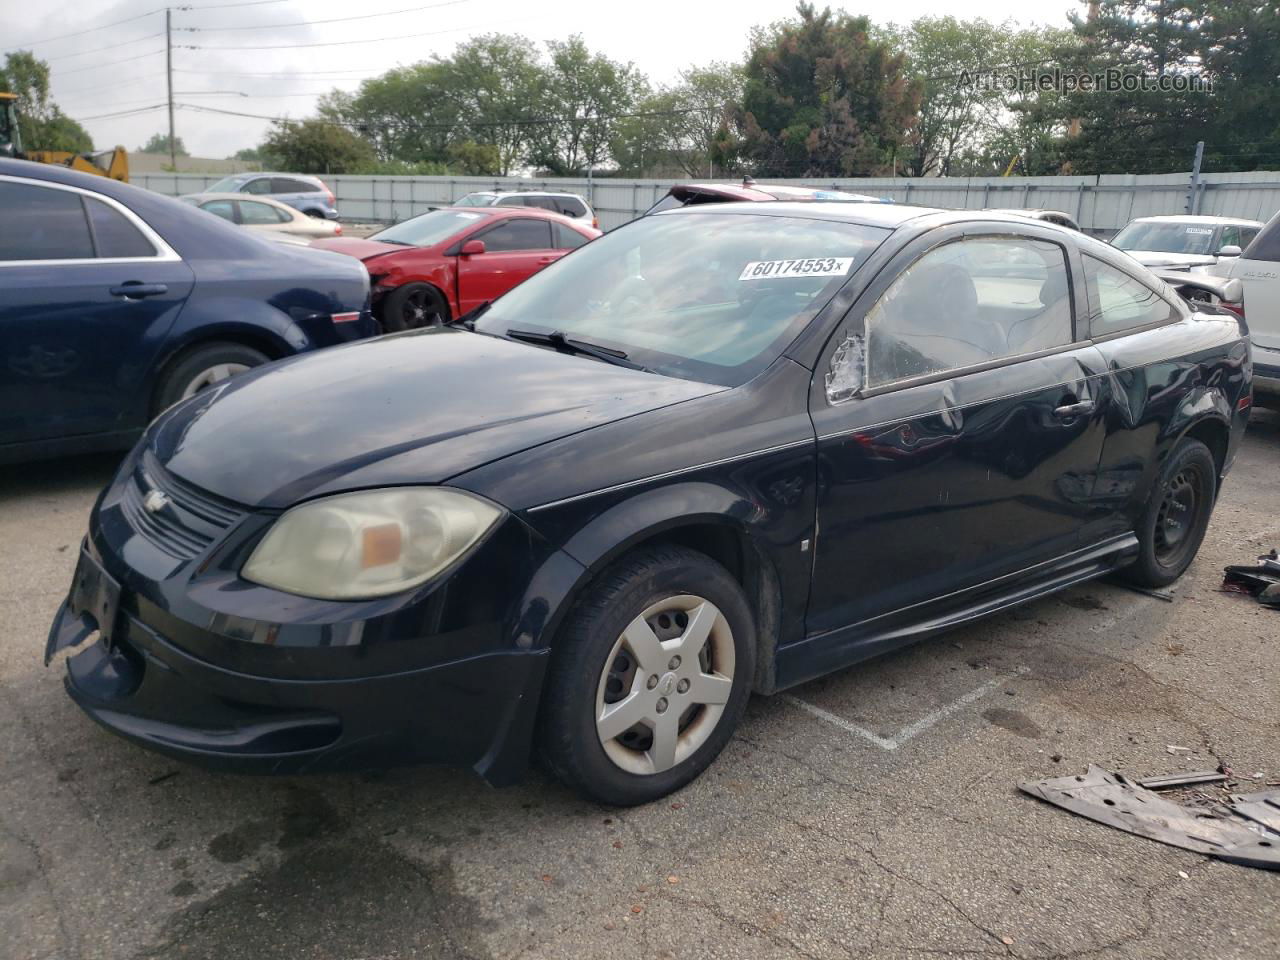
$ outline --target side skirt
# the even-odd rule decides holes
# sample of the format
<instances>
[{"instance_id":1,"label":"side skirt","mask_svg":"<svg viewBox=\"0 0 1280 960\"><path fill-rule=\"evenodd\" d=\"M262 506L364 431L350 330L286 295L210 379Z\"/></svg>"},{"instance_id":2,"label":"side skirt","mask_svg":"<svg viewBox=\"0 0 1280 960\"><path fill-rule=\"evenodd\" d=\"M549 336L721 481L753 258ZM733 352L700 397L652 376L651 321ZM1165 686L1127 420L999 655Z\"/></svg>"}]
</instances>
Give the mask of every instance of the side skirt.
<instances>
[{"instance_id":1,"label":"side skirt","mask_svg":"<svg viewBox=\"0 0 1280 960\"><path fill-rule=\"evenodd\" d=\"M1099 577L1118 569L1137 556L1139 547L1135 533L1128 533L1073 553L945 596L812 637L777 650L777 687L778 691L917 642L990 615L1057 592L1075 584Z\"/></svg>"}]
</instances>

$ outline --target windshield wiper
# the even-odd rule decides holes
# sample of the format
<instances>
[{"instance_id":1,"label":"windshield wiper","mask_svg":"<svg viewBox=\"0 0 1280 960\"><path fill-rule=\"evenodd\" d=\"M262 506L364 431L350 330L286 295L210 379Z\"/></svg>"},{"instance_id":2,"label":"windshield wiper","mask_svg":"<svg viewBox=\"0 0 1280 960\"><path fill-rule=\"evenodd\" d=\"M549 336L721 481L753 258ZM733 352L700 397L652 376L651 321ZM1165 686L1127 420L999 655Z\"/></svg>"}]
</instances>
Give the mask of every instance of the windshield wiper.
<instances>
[{"instance_id":1,"label":"windshield wiper","mask_svg":"<svg viewBox=\"0 0 1280 960\"><path fill-rule=\"evenodd\" d=\"M488 309L491 305L492 301L487 300L478 305L467 312L453 319L446 322L444 326L460 326L468 330L474 331L475 327L475 323Z\"/></svg>"},{"instance_id":2,"label":"windshield wiper","mask_svg":"<svg viewBox=\"0 0 1280 960\"><path fill-rule=\"evenodd\" d=\"M574 338L569 338L561 331L542 332L509 327L505 334L508 338L533 344L552 346L558 350L591 357L612 364L636 370L647 371L645 367L630 360L625 352L602 346Z\"/></svg>"}]
</instances>

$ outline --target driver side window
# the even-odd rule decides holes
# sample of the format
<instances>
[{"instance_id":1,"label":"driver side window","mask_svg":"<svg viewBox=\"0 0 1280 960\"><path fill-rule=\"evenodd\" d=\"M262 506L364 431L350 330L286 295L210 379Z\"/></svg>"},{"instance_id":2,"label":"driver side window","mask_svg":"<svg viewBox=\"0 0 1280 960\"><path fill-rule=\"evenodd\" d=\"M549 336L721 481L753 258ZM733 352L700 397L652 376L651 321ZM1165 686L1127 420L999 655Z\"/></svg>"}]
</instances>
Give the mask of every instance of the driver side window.
<instances>
[{"instance_id":1,"label":"driver side window","mask_svg":"<svg viewBox=\"0 0 1280 960\"><path fill-rule=\"evenodd\" d=\"M866 315L866 386L875 387L1065 345L1073 341L1072 307L1065 251L1056 243L1028 238L998 236L951 241L926 253L900 274Z\"/></svg>"}]
</instances>

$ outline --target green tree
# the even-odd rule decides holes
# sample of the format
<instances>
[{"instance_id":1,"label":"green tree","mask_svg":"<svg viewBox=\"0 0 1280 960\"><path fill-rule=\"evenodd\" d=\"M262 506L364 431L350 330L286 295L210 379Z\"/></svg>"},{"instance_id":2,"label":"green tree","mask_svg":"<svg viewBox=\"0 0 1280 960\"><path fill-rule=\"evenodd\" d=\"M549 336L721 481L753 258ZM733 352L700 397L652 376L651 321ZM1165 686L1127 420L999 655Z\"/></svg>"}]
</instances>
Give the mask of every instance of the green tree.
<instances>
[{"instance_id":1,"label":"green tree","mask_svg":"<svg viewBox=\"0 0 1280 960\"><path fill-rule=\"evenodd\" d=\"M709 177L714 175L714 154L718 136L724 132L732 111L741 104L745 72L741 64L712 63L704 67L693 67L681 72L679 82L646 98L635 107L638 116L625 118L616 124L611 152L621 171L641 175L651 172L667 175Z\"/></svg>"},{"instance_id":2,"label":"green tree","mask_svg":"<svg viewBox=\"0 0 1280 960\"><path fill-rule=\"evenodd\" d=\"M170 155L170 139L168 134L157 133L152 135L144 145L138 148L138 153ZM174 137L175 156L190 156L186 150L181 137Z\"/></svg>"},{"instance_id":3,"label":"green tree","mask_svg":"<svg viewBox=\"0 0 1280 960\"><path fill-rule=\"evenodd\" d=\"M459 109L459 127L466 132L467 142L449 147L449 153L469 173L506 175L522 164L534 130L527 122L536 112L544 96L546 76L537 51L529 39L516 35L491 34L475 38L459 46L450 57L440 62L452 101Z\"/></svg>"},{"instance_id":4,"label":"green tree","mask_svg":"<svg viewBox=\"0 0 1280 960\"><path fill-rule=\"evenodd\" d=\"M81 125L63 113L49 95L49 66L28 51L17 51L6 54L0 71L0 90L18 94L19 129L24 149L88 152L93 149L92 139Z\"/></svg>"},{"instance_id":5,"label":"green tree","mask_svg":"<svg viewBox=\"0 0 1280 960\"><path fill-rule=\"evenodd\" d=\"M870 20L824 10L819 14L811 4L801 3L797 10L799 18L754 31L742 103L734 118L734 149L757 175L792 177L877 174L890 169L892 156L903 147L914 123L921 96L920 84L906 76L903 55L894 52L886 41L872 37Z\"/></svg>"},{"instance_id":6,"label":"green tree","mask_svg":"<svg viewBox=\"0 0 1280 960\"><path fill-rule=\"evenodd\" d=\"M1164 0L1106 0L1092 20L1073 15L1073 36L1059 52L1059 60L1069 72L1094 74L1110 69L1133 79L1134 90L1076 93L1062 98L1062 118L1079 130L1062 142L1063 154L1075 173L1159 173L1187 170L1196 140L1205 139L1211 155L1234 140L1229 124L1243 120L1255 136L1275 131L1280 112L1271 89L1275 82L1277 10L1274 5L1240 4L1250 10L1228 11L1237 4ZM1180 77L1212 82L1214 91L1142 89L1141 80L1154 77ZM1237 114L1231 96L1260 105L1260 113L1253 117ZM1272 75L1240 73L1242 67L1270 62ZM1232 36L1231 22L1252 27Z\"/></svg>"},{"instance_id":7,"label":"green tree","mask_svg":"<svg viewBox=\"0 0 1280 960\"><path fill-rule=\"evenodd\" d=\"M623 64L598 53L591 53L579 35L564 41L549 41L550 64L545 68L544 94L540 101L539 123L533 126L529 159L556 175L573 175L609 162L610 144L615 142L618 118L632 112L649 94L648 80L630 63Z\"/></svg>"},{"instance_id":8,"label":"green tree","mask_svg":"<svg viewBox=\"0 0 1280 960\"><path fill-rule=\"evenodd\" d=\"M451 143L466 139L462 106L453 95L448 68L439 62L426 62L391 70L381 76L364 80L355 94L336 91L322 98L319 108L320 118L336 121L357 132L373 146L379 160L392 161L446 163Z\"/></svg>"},{"instance_id":9,"label":"green tree","mask_svg":"<svg viewBox=\"0 0 1280 960\"><path fill-rule=\"evenodd\" d=\"M310 119L299 122L279 121L263 142L262 148L278 159L282 168L302 173L337 174L360 172L375 162L374 150L368 142L337 123L316 119Z\"/></svg>"}]
</instances>

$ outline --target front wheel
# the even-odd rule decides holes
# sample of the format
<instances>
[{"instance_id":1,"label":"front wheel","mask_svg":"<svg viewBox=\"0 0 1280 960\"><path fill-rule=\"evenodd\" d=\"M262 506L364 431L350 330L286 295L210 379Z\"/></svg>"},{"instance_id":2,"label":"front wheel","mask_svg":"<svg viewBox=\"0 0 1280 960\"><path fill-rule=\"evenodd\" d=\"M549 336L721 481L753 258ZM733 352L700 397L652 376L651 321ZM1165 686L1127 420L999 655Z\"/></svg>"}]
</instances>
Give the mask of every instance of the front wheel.
<instances>
[{"instance_id":1,"label":"front wheel","mask_svg":"<svg viewBox=\"0 0 1280 960\"><path fill-rule=\"evenodd\" d=\"M1216 495L1216 463L1209 449L1200 441L1188 438L1177 444L1161 468L1155 486L1137 529L1140 548L1138 558L1122 574L1133 583L1148 587L1163 587L1173 582L1186 570L1196 555L1206 532Z\"/></svg>"},{"instance_id":2,"label":"front wheel","mask_svg":"<svg viewBox=\"0 0 1280 960\"><path fill-rule=\"evenodd\" d=\"M644 550L616 563L592 586L572 614L555 644L546 692L542 742L544 756L560 780L596 801L621 806L649 802L684 786L707 768L731 738L749 699L755 661L755 633L750 608L740 586L724 568L702 554L681 547L663 546Z\"/></svg>"},{"instance_id":3,"label":"front wheel","mask_svg":"<svg viewBox=\"0 0 1280 960\"><path fill-rule=\"evenodd\" d=\"M382 303L381 316L384 328L388 333L439 325L449 320L449 309L440 293L431 285L423 283L410 283L396 288L388 293Z\"/></svg>"}]
</instances>

